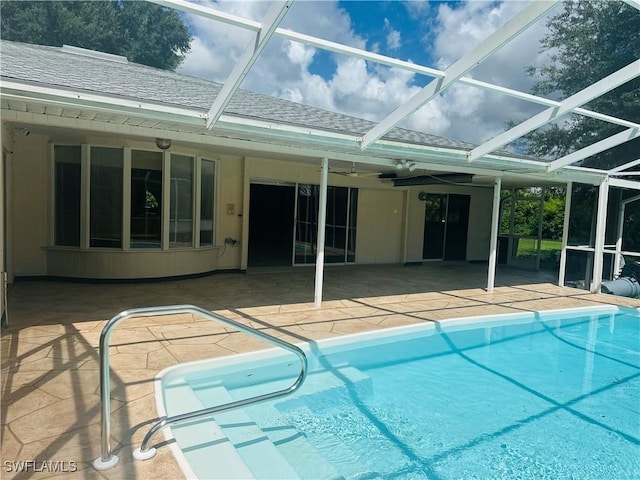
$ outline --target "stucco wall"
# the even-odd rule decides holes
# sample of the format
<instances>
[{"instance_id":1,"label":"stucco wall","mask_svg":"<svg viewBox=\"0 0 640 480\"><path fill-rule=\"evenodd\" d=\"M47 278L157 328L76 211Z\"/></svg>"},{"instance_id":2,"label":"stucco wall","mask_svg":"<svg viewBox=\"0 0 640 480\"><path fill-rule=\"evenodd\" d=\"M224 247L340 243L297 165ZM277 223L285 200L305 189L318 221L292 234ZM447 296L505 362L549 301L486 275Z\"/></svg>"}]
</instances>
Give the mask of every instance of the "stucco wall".
<instances>
[{"instance_id":1,"label":"stucco wall","mask_svg":"<svg viewBox=\"0 0 640 480\"><path fill-rule=\"evenodd\" d=\"M49 191L48 168L48 137L32 133L28 137L21 134L15 135L9 180L11 192L11 200L9 204L12 222L8 227L8 234L11 238L11 249L9 253L12 257L13 275L18 276L46 275L47 267L46 248L48 243L48 199Z\"/></svg>"},{"instance_id":2,"label":"stucco wall","mask_svg":"<svg viewBox=\"0 0 640 480\"><path fill-rule=\"evenodd\" d=\"M410 187L409 200L407 252L407 262L418 262L422 260L424 228L425 202L418 199L418 194L422 192L443 194L448 193L471 195L470 202L469 223L467 245L467 261L484 261L488 259L489 251L493 188L469 187L461 187L450 185L426 185Z\"/></svg>"},{"instance_id":3,"label":"stucco wall","mask_svg":"<svg viewBox=\"0 0 640 480\"><path fill-rule=\"evenodd\" d=\"M225 238L229 237L239 241L242 241L243 201L243 195L244 159L240 157L219 157L218 172L216 207L217 223L216 244L222 247L217 253L218 269L236 269L240 267L242 249L237 246L231 246L223 247Z\"/></svg>"},{"instance_id":4,"label":"stucco wall","mask_svg":"<svg viewBox=\"0 0 640 480\"><path fill-rule=\"evenodd\" d=\"M50 218L51 184L49 168L49 142L74 144L87 143L93 145L156 149L155 145L150 142L101 137L97 138L64 133L50 137L31 133L28 137L16 132L8 179L11 195L9 205L11 222L8 229L11 248L9 252L13 276L37 276L48 275L87 278L149 278L205 272L218 269L238 269L240 262L240 248L229 248L221 255L224 238L229 237L240 239L241 232L243 159L239 157L222 156L213 151L190 148L177 148L175 152L191 155L199 155L206 159L218 161L218 181L216 217L216 246L199 249L171 249L167 251L127 251L104 249L92 249L85 251L75 249L55 247L51 244L50 229L53 223ZM227 204L234 205L234 214L227 215Z\"/></svg>"},{"instance_id":5,"label":"stucco wall","mask_svg":"<svg viewBox=\"0 0 640 480\"><path fill-rule=\"evenodd\" d=\"M247 268L249 185L253 182L320 183L320 158L316 164L279 161L262 158L218 155L215 151L205 149L172 147L173 151L217 161L216 224L216 246L198 250L179 250L143 252L95 249L83 252L53 247L50 243L50 201L49 142L121 146L144 149L156 148L152 142L63 134L51 137L34 133L28 136L15 134L8 179L12 194L8 207L11 220L8 231L13 272L16 276L45 275L121 278L132 277L152 277L204 272L217 269ZM467 260L486 260L488 256L491 214L492 189L440 185L403 188L393 187L392 182L382 182L375 178L353 177L329 174L329 185L358 187L359 191L356 257L356 263L393 263L421 261L424 229L424 203L418 199L418 192L470 194L471 199L467 253ZM238 246L228 245L224 249L224 240L229 237L240 242Z\"/></svg>"},{"instance_id":6,"label":"stucco wall","mask_svg":"<svg viewBox=\"0 0 640 480\"><path fill-rule=\"evenodd\" d=\"M401 190L376 190L363 188L359 191L356 248L356 262L361 264L384 263L401 263L403 258L403 242L404 202L405 192Z\"/></svg>"}]
</instances>

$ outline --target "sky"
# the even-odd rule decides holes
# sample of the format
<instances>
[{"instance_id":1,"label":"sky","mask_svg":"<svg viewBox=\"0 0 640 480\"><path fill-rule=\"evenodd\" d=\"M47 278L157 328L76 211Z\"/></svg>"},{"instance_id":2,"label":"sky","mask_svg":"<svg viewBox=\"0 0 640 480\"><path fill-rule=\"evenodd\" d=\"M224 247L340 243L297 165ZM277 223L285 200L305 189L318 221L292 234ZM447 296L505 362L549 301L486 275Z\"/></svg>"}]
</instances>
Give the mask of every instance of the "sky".
<instances>
[{"instance_id":1,"label":"sky","mask_svg":"<svg viewBox=\"0 0 640 480\"><path fill-rule=\"evenodd\" d=\"M280 27L442 70L451 65L528 4L527 0L411 1L364 1L296 0L281 23ZM242 84L242 88L329 110L379 122L431 81L430 77L328 52L273 36ZM540 111L541 107L465 85L454 85L403 122L401 126L424 132L479 144L505 130L508 121L521 121ZM196 16L184 15L193 37L190 51L178 72L223 83L239 57L255 35L245 30ZM540 52L539 41L547 30L543 18L489 59L478 66L467 76L527 92L531 89L532 79L524 72L527 66L549 63L551 52ZM271 4L263 0L223 1L204 0L198 3L260 22ZM555 8L550 14L559 13Z\"/></svg>"}]
</instances>

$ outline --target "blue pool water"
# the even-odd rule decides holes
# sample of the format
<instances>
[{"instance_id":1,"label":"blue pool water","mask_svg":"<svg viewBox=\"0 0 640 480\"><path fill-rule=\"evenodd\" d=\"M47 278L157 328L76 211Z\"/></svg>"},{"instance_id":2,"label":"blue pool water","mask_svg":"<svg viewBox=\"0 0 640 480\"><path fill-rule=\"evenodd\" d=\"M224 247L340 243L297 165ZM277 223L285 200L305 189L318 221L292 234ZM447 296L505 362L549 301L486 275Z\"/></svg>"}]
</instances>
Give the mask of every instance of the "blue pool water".
<instances>
[{"instance_id":1,"label":"blue pool water","mask_svg":"<svg viewBox=\"0 0 640 480\"><path fill-rule=\"evenodd\" d=\"M609 308L546 314L533 314L411 327L331 341L309 348L311 372L302 388L293 396L217 416L172 428L186 472L199 478L269 478L424 479L574 479L640 478L640 311L628 309ZM207 361L168 370L162 377L161 408L171 415L285 387L298 375L296 359L272 353L242 356L242 363Z\"/></svg>"}]
</instances>

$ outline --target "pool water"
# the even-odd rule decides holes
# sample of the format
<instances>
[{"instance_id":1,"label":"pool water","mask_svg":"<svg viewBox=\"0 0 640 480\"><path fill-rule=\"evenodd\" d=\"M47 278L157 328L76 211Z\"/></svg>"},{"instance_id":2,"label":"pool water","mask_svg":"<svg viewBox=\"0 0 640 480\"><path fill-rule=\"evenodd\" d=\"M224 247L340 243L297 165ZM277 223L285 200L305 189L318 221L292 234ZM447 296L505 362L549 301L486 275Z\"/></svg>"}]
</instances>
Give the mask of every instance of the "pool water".
<instances>
[{"instance_id":1,"label":"pool water","mask_svg":"<svg viewBox=\"0 0 640 480\"><path fill-rule=\"evenodd\" d=\"M229 478L236 470L238 478L335 478L358 479L485 479L640 478L640 311L629 309L608 308L447 322L342 339L310 348L311 372L302 388L292 396L215 416L215 420L201 420L172 428L189 474L201 478ZM214 363L199 362L191 369L183 367L164 373L162 403L169 415L262 393L291 384L298 371L294 358L271 355L257 362L229 363L218 369ZM244 464L244 470L220 465L231 462L230 444Z\"/></svg>"}]
</instances>

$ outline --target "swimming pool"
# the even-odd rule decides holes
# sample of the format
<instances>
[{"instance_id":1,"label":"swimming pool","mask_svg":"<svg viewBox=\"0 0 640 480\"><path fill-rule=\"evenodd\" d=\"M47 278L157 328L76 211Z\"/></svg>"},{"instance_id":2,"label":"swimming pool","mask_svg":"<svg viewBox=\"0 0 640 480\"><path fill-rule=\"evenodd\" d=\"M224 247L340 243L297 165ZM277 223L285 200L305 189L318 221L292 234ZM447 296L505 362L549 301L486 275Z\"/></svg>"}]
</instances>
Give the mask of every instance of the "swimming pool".
<instances>
[{"instance_id":1,"label":"swimming pool","mask_svg":"<svg viewBox=\"0 0 640 480\"><path fill-rule=\"evenodd\" d=\"M310 373L303 387L292 396L172 427L165 435L176 440L171 446L188 478L346 478L350 479L549 478L640 478L640 310L606 307L445 321L332 339L303 347L309 353ZM173 415L273 390L291 384L298 374L296 358L271 350L181 365L161 372L156 383L159 414Z\"/></svg>"}]
</instances>

